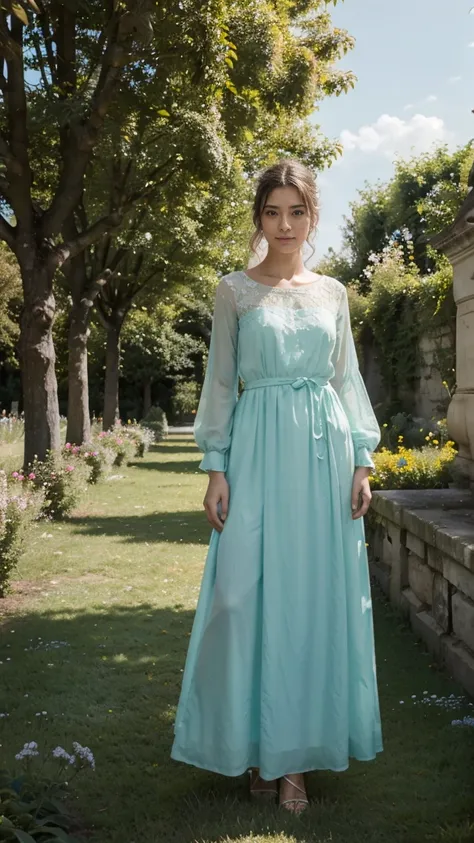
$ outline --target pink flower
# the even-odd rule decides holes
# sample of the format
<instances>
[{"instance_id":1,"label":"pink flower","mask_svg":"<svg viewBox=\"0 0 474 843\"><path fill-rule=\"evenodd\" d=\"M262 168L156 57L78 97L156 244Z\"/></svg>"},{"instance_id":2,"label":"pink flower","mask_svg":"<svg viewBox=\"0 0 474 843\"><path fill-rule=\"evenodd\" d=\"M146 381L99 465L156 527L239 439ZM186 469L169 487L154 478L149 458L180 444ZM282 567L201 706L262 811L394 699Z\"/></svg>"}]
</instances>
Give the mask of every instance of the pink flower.
<instances>
[{"instance_id":1,"label":"pink flower","mask_svg":"<svg viewBox=\"0 0 474 843\"><path fill-rule=\"evenodd\" d=\"M116 441L119 445L123 443L123 440L121 439L117 439Z\"/></svg>"},{"instance_id":2,"label":"pink flower","mask_svg":"<svg viewBox=\"0 0 474 843\"><path fill-rule=\"evenodd\" d=\"M94 453L93 451L93 456L96 456L94 457L98 456L98 452L96 450Z\"/></svg>"},{"instance_id":3,"label":"pink flower","mask_svg":"<svg viewBox=\"0 0 474 843\"><path fill-rule=\"evenodd\" d=\"M18 480L21 481L25 480L24 479L24 475L23 474L19 474L18 476Z\"/></svg>"},{"instance_id":4,"label":"pink flower","mask_svg":"<svg viewBox=\"0 0 474 843\"><path fill-rule=\"evenodd\" d=\"M87 458L90 456L89 452L85 452L84 457Z\"/></svg>"},{"instance_id":5,"label":"pink flower","mask_svg":"<svg viewBox=\"0 0 474 843\"><path fill-rule=\"evenodd\" d=\"M72 448L72 453L76 455L78 452L79 454L80 448L78 446L74 446L73 450Z\"/></svg>"},{"instance_id":6,"label":"pink flower","mask_svg":"<svg viewBox=\"0 0 474 843\"><path fill-rule=\"evenodd\" d=\"M72 447L71 444L72 443L66 443L65 447L66 449L70 449Z\"/></svg>"},{"instance_id":7,"label":"pink flower","mask_svg":"<svg viewBox=\"0 0 474 843\"><path fill-rule=\"evenodd\" d=\"M19 477L19 473L16 471L15 470L12 474L12 477L16 479Z\"/></svg>"},{"instance_id":8,"label":"pink flower","mask_svg":"<svg viewBox=\"0 0 474 843\"><path fill-rule=\"evenodd\" d=\"M70 472L74 471L74 466L70 465L68 465L67 467L66 465L66 469L69 473Z\"/></svg>"},{"instance_id":9,"label":"pink flower","mask_svg":"<svg viewBox=\"0 0 474 843\"><path fill-rule=\"evenodd\" d=\"M29 480L34 480L36 477L35 472L34 474L33 472L29 474L28 477Z\"/></svg>"}]
</instances>

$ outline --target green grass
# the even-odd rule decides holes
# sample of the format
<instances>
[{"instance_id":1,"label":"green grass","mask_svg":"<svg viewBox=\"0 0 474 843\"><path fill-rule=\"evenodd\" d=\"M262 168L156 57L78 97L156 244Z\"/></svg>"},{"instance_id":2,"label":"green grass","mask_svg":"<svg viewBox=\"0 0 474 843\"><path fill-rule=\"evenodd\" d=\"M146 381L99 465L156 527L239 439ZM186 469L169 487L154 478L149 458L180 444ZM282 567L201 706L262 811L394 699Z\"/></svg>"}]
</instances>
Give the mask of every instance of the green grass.
<instances>
[{"instance_id":1,"label":"green grass","mask_svg":"<svg viewBox=\"0 0 474 843\"><path fill-rule=\"evenodd\" d=\"M210 532L201 507L207 478L198 469L199 456L189 436L174 436L128 469L115 469L112 479L90 490L74 517L64 524L39 524L16 573L15 592L0 605L4 612L0 657L0 709L11 716L0 720L1 766L15 765L14 756L26 740L69 749L73 740L89 746L95 754L97 770L77 778L71 788L71 806L89 843L325 843L466 843L474 840L473 773L474 730L451 727L451 720L473 712L467 701L459 711L448 711L432 705L415 705L410 696L462 694L461 689L441 671L390 606L379 596L375 601L376 646L385 751L374 762L353 762L346 773L317 772L307 777L312 806L300 819L284 814L275 807L248 803L246 778L229 779L171 761L172 726L197 595ZM67 642L56 648L47 646L52 641Z\"/></svg>"}]
</instances>

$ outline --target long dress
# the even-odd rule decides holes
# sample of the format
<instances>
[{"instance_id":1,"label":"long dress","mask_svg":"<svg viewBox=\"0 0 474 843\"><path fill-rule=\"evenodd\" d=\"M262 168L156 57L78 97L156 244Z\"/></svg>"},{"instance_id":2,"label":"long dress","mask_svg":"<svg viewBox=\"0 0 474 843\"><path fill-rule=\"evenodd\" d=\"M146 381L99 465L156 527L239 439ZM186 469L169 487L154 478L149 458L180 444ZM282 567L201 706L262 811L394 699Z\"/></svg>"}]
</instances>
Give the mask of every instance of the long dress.
<instances>
[{"instance_id":1,"label":"long dress","mask_svg":"<svg viewBox=\"0 0 474 843\"><path fill-rule=\"evenodd\" d=\"M350 323L347 293L340 281L324 276L297 289L268 287L239 270L222 277L217 287L209 359L194 428L195 439L203 454L201 469L225 471L230 489L229 512L222 532L212 531L184 672L171 755L174 759L229 776L237 776L254 766L267 781L285 774L321 769L345 771L350 759L371 760L383 749L376 672L371 595L363 518L351 518L351 491L354 466L374 466L371 454L380 440L380 430L360 373Z\"/></svg>"}]
</instances>

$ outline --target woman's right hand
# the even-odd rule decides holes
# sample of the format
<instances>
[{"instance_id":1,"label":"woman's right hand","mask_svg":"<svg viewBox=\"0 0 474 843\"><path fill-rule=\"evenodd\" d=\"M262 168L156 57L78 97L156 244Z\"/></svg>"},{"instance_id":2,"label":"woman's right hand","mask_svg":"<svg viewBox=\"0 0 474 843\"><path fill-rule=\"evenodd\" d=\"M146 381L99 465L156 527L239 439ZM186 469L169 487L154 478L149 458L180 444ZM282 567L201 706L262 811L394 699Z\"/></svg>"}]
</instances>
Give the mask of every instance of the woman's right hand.
<instances>
[{"instance_id":1,"label":"woman's right hand","mask_svg":"<svg viewBox=\"0 0 474 843\"><path fill-rule=\"evenodd\" d=\"M203 503L207 518L212 527L220 533L222 530L228 513L229 495L229 486L224 472L209 471L209 485Z\"/></svg>"}]
</instances>

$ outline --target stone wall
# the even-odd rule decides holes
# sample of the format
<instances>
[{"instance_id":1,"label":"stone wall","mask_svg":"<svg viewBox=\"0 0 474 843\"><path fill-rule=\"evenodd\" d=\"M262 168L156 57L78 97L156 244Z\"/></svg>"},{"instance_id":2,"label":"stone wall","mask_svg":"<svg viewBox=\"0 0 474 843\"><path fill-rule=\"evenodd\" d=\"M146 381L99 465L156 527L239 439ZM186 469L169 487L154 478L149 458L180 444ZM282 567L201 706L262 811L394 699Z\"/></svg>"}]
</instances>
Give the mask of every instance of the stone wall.
<instances>
[{"instance_id":1,"label":"stone wall","mask_svg":"<svg viewBox=\"0 0 474 843\"><path fill-rule=\"evenodd\" d=\"M414 396L414 415L429 419L433 417L438 418L446 415L449 399L449 395L442 382L443 378L439 370L439 355L449 354L453 347L453 339L451 330L447 327L435 334L421 336L419 347L421 364L419 374L419 381Z\"/></svg>"},{"instance_id":2,"label":"stone wall","mask_svg":"<svg viewBox=\"0 0 474 843\"><path fill-rule=\"evenodd\" d=\"M470 490L449 489L445 490L374 492L371 509L366 520L366 530L371 571L389 598L408 618L414 631L425 643L438 660L464 687L467 692L474 697L474 498Z\"/></svg>"},{"instance_id":3,"label":"stone wall","mask_svg":"<svg viewBox=\"0 0 474 843\"><path fill-rule=\"evenodd\" d=\"M445 417L449 402L449 395L443 384L443 378L439 370L439 355L446 354L453 350L453 337L448 325L434 334L426 334L421 337L419 345L420 359L419 379L413 390L403 390L398 396L405 411L416 417L427 419ZM363 345L363 376L371 402L377 412L380 407L384 405L387 395L386 387L382 378L378 353L372 341L367 336Z\"/></svg>"}]
</instances>

